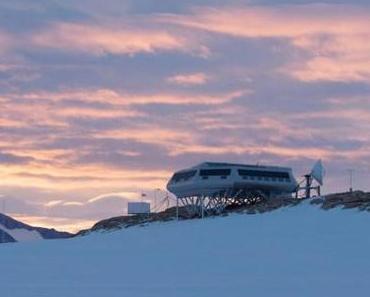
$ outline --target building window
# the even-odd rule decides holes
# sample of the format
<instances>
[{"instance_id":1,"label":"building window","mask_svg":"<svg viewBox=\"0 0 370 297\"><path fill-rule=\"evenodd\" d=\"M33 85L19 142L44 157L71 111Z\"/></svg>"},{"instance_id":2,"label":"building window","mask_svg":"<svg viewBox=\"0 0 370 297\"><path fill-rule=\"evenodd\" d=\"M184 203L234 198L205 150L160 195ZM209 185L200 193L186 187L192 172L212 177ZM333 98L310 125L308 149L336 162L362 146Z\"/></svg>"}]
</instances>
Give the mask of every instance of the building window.
<instances>
[{"instance_id":1,"label":"building window","mask_svg":"<svg viewBox=\"0 0 370 297\"><path fill-rule=\"evenodd\" d=\"M200 170L200 176L229 176L231 173L231 169L204 169Z\"/></svg>"},{"instance_id":2,"label":"building window","mask_svg":"<svg viewBox=\"0 0 370 297\"><path fill-rule=\"evenodd\" d=\"M281 181L285 179L289 181L290 181L290 176L288 172L274 171L255 170L243 169L238 169L238 172L240 176L245 176L254 177L258 179L259 180L264 179L262 180L270 181L270 180L274 181L278 180Z\"/></svg>"},{"instance_id":3,"label":"building window","mask_svg":"<svg viewBox=\"0 0 370 297\"><path fill-rule=\"evenodd\" d=\"M197 171L196 170L192 170L190 171L178 172L174 174L171 180L171 182L177 183L178 182L182 181L186 181L190 179L195 176Z\"/></svg>"}]
</instances>

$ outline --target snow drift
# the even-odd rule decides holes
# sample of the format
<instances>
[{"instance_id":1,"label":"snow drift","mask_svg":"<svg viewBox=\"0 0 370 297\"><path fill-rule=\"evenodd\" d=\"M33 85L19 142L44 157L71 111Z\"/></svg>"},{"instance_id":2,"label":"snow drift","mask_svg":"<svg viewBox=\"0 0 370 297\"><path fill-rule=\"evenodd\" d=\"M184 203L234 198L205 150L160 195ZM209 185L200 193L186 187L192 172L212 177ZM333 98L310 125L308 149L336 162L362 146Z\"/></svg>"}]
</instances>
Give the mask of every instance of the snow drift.
<instances>
[{"instance_id":1,"label":"snow drift","mask_svg":"<svg viewBox=\"0 0 370 297\"><path fill-rule=\"evenodd\" d=\"M59 241L43 241L0 246L0 262L3 270L0 284L2 297L66 297L84 297L153 296L170 297L241 296L366 296L370 288L370 261L369 257L370 241L367 230L370 220L369 212L336 209L325 211L305 203L293 207L289 207L266 213L252 215L238 214L222 217L176 222L155 223L142 227L138 226L109 233L94 233L88 236Z\"/></svg>"}]
</instances>

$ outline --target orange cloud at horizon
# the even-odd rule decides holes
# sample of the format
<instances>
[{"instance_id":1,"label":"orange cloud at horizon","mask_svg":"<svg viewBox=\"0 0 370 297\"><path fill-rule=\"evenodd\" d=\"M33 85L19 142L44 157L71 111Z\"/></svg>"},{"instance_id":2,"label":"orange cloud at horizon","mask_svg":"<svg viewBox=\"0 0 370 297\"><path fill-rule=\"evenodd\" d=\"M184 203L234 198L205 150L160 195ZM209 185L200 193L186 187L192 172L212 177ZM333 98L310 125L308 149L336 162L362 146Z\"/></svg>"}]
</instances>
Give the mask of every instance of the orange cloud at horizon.
<instances>
[{"instance_id":1,"label":"orange cloud at horizon","mask_svg":"<svg viewBox=\"0 0 370 297\"><path fill-rule=\"evenodd\" d=\"M94 220L81 219L67 218L62 218L46 216L28 216L24 214L11 213L10 215L17 220L33 226L47 228L54 228L60 231L64 231L72 233L75 233L81 230L90 228L98 221Z\"/></svg>"}]
</instances>

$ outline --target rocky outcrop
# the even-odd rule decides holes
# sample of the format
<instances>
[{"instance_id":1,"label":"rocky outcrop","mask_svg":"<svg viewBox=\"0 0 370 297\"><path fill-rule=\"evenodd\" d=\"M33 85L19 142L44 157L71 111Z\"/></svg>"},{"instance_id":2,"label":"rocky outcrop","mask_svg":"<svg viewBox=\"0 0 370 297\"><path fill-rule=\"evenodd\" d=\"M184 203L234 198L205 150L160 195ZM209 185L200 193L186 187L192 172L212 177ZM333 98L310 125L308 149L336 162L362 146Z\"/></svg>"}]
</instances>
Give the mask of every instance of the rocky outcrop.
<instances>
[{"instance_id":1,"label":"rocky outcrop","mask_svg":"<svg viewBox=\"0 0 370 297\"><path fill-rule=\"evenodd\" d=\"M359 191L355 191L353 192L349 192L326 195L327 196L318 198L311 200L311 204L320 206L322 209L327 210L335 208L353 209L357 209L361 211L370 211L370 193Z\"/></svg>"},{"instance_id":2,"label":"rocky outcrop","mask_svg":"<svg viewBox=\"0 0 370 297\"><path fill-rule=\"evenodd\" d=\"M81 231L76 235L85 235L91 232L127 228L132 226L143 225L153 222L167 221L176 219L176 208L172 207L162 212L145 215L125 216L116 217L100 221L94 225L91 229ZM353 209L357 209L361 211L370 211L370 193L358 191L350 193L345 193L331 194L311 199L309 203L312 207L318 207L324 210L336 208ZM253 214L257 214L269 212L286 207L295 207L307 199L296 199L289 197L281 197L272 199L259 201L258 203L245 205L231 205L220 215L225 216L229 215L230 213ZM182 206L179 210L179 217L183 220L197 218L196 216L189 217L189 216L185 209Z\"/></svg>"},{"instance_id":3,"label":"rocky outcrop","mask_svg":"<svg viewBox=\"0 0 370 297\"><path fill-rule=\"evenodd\" d=\"M161 222L168 221L176 219L176 207L172 207L161 212L144 215L120 216L107 219L97 222L92 228L87 230L83 230L76 234L76 236L85 235L91 232L96 231L112 230L117 229L127 228L133 226L142 225L153 222ZM183 207L179 207L179 218L184 219L190 219L187 214Z\"/></svg>"}]
</instances>

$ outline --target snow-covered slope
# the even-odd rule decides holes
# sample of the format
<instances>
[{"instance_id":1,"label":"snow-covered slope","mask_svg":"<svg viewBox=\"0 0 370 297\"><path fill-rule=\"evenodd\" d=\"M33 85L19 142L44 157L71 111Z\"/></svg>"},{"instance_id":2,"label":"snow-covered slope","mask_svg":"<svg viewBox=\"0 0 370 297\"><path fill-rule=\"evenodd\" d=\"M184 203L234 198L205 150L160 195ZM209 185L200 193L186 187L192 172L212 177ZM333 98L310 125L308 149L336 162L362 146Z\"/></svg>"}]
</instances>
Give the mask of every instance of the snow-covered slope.
<instances>
[{"instance_id":1,"label":"snow-covered slope","mask_svg":"<svg viewBox=\"0 0 370 297\"><path fill-rule=\"evenodd\" d=\"M44 239L48 239L67 238L73 235L65 232L59 232L53 229L42 228L38 227L33 227L18 221L10 217L0 213L0 243L18 242L29 241Z\"/></svg>"},{"instance_id":2,"label":"snow-covered slope","mask_svg":"<svg viewBox=\"0 0 370 297\"><path fill-rule=\"evenodd\" d=\"M154 223L144 227L134 227L110 233L97 233L84 237L54 241L42 241L0 246L1 279L0 277L1 297L67 297L170 296L182 297L229 296L295 296L367 296L370 289L370 238L368 231L370 216L368 212L335 209L330 212L305 204L268 213L252 215L237 215L179 222Z\"/></svg>"},{"instance_id":3,"label":"snow-covered slope","mask_svg":"<svg viewBox=\"0 0 370 297\"><path fill-rule=\"evenodd\" d=\"M1 223L0 225L0 229L4 232L5 232L9 235L17 242L27 241L38 240L43 239L43 238L39 232L35 230L19 229L9 229L4 226Z\"/></svg>"}]
</instances>

